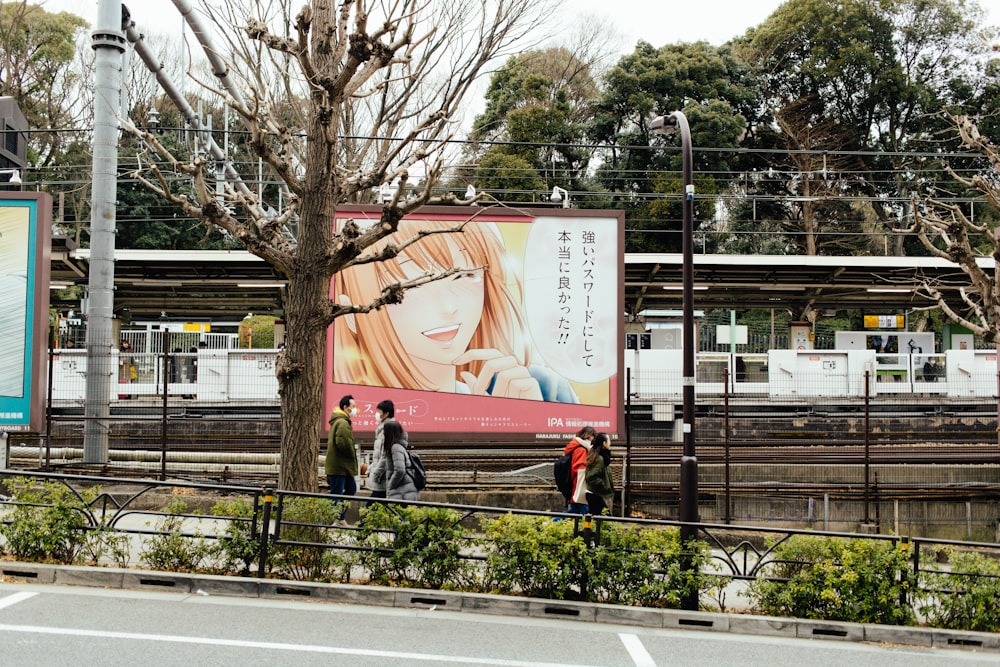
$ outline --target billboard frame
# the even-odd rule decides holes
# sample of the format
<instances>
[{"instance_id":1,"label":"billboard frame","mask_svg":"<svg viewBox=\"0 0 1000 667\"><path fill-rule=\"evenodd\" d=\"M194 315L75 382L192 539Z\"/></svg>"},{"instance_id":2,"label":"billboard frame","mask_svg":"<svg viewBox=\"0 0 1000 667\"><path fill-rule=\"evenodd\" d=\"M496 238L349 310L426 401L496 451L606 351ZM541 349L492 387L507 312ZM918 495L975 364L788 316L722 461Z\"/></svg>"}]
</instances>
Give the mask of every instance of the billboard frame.
<instances>
[{"instance_id":1,"label":"billboard frame","mask_svg":"<svg viewBox=\"0 0 1000 667\"><path fill-rule=\"evenodd\" d=\"M624 239L625 217L623 211L598 209L570 209L528 206L524 207L426 206L414 211L408 218L433 218L438 215L448 219L460 218L488 222L509 220L514 221L539 218L598 219L614 221L617 246L614 273L616 280L615 289L614 345L615 349L614 376L608 379L609 407L594 409L613 416L614 427L597 429L607 431L613 439L624 435L624 316ZM577 431L579 426L566 427L543 430L530 428L520 431L494 431L473 428L467 431L454 431L420 430L418 439L445 442L535 442L547 440L564 440ZM328 431L327 418L340 397L341 389L346 387L359 403L374 403L388 396L379 396L375 401L368 390L379 391L384 387L353 384L344 385L333 382L333 324L327 334L324 376L324 419L321 429L325 435ZM337 207L332 224L336 225L338 220L354 217L376 221L381 217L382 207L369 205L344 205ZM374 427L374 421L356 418L354 428L356 434L372 434ZM404 416L400 420L406 425Z\"/></svg>"},{"instance_id":2,"label":"billboard frame","mask_svg":"<svg viewBox=\"0 0 1000 667\"><path fill-rule=\"evenodd\" d=\"M0 191L0 209L21 208L28 210L27 259L27 272L24 350L24 375L22 396L18 397L0 396L0 431L41 433L45 431L48 342L50 324L49 317L52 205L52 196L43 192L16 192Z\"/></svg>"}]
</instances>

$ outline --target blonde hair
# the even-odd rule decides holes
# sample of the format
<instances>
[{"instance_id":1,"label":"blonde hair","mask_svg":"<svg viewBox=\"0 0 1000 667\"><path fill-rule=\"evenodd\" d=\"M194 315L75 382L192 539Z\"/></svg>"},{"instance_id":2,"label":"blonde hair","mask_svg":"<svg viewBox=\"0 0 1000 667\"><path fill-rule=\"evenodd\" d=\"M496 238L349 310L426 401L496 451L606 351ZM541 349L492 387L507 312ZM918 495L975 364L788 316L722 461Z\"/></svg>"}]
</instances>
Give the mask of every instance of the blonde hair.
<instances>
[{"instance_id":1,"label":"blonde hair","mask_svg":"<svg viewBox=\"0 0 1000 667\"><path fill-rule=\"evenodd\" d=\"M467 254L470 265L484 268L484 302L482 319L469 344L470 349L495 348L516 358L521 365L530 363L530 347L525 334L525 324L518 305L521 298L521 288L516 276L506 270L504 246L493 223L470 222L460 232L429 235L402 251L422 271L439 272L453 267L455 263L449 239ZM339 383L434 391L453 391L453 387L435 387L412 363L393 327L385 307L369 313L354 315L354 332L344 316L334 322L333 381ZM343 294L355 305L367 304L380 295L385 287L407 279L397 259L355 266L334 275L334 301L338 303ZM371 249L370 253L378 252L386 243L401 244L420 230L442 230L455 227L456 223L450 221L406 219L400 222L398 230ZM484 362L477 361L456 368L456 380L462 370L477 374Z\"/></svg>"}]
</instances>

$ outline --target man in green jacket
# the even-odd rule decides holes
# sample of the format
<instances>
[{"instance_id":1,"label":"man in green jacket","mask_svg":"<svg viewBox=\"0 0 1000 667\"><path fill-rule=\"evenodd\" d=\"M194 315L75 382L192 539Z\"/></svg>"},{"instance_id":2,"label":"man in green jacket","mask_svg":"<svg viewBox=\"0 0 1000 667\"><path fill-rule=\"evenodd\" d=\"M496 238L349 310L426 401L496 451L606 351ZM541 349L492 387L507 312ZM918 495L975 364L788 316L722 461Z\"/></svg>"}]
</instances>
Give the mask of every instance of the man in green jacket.
<instances>
[{"instance_id":1,"label":"man in green jacket","mask_svg":"<svg viewBox=\"0 0 1000 667\"><path fill-rule=\"evenodd\" d=\"M325 467L330 495L355 495L357 491L355 479L359 471L351 418L358 413L355 400L350 394L341 398L337 409L333 410L329 421L330 425L326 452ZM346 514L347 504L345 503L339 519L342 523Z\"/></svg>"}]
</instances>

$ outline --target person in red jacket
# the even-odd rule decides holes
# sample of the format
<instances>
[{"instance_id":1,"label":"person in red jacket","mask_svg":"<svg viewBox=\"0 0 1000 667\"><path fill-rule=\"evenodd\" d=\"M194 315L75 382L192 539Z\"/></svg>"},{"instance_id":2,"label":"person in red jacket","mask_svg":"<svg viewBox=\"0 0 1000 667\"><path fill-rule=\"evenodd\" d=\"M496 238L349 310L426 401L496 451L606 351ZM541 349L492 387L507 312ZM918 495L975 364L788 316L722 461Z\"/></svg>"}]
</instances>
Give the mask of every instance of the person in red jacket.
<instances>
[{"instance_id":1,"label":"person in red jacket","mask_svg":"<svg viewBox=\"0 0 1000 667\"><path fill-rule=\"evenodd\" d=\"M586 495L587 489L585 481L587 454L596 435L595 429L590 426L583 426L564 448L564 454L571 454L571 472L574 482L567 513L585 514L589 512Z\"/></svg>"}]
</instances>

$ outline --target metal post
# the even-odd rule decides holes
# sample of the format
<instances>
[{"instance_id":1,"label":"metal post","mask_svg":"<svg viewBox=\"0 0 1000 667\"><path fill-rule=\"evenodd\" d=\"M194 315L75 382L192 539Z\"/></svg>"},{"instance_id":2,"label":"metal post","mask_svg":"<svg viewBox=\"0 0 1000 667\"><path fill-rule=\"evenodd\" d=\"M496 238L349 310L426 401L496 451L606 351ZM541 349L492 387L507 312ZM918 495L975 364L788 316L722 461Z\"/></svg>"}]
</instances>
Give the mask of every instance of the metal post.
<instances>
[{"instance_id":1,"label":"metal post","mask_svg":"<svg viewBox=\"0 0 1000 667\"><path fill-rule=\"evenodd\" d=\"M575 534L582 537L587 548L589 549L594 547L594 539L593 530L594 518L591 514L587 514L582 517L582 528L578 519L575 524ZM589 577L587 568L582 568L580 582L580 599L585 601L589 599Z\"/></svg>"},{"instance_id":2,"label":"metal post","mask_svg":"<svg viewBox=\"0 0 1000 667\"><path fill-rule=\"evenodd\" d=\"M682 241L683 351L683 375L682 400L683 454L681 458L679 514L682 545L696 538L699 519L698 504L698 478L695 430L695 347L693 304L693 208L694 198L692 142L689 125L683 112L676 111L669 115L658 117L651 122L650 129L655 133L672 132L675 128L681 135L683 189L682 225L683 237ZM696 587L691 587L682 600L682 609L689 610L698 610L698 592ZM693 567L693 559L687 556L682 566L689 570Z\"/></svg>"},{"instance_id":3,"label":"metal post","mask_svg":"<svg viewBox=\"0 0 1000 667\"><path fill-rule=\"evenodd\" d=\"M264 578L266 571L266 566L268 558L268 540L270 532L270 519L273 500L273 489L267 488L263 489L264 501L262 523L260 537L260 546L258 556L258 570L257 574L258 578Z\"/></svg>"},{"instance_id":4,"label":"metal post","mask_svg":"<svg viewBox=\"0 0 1000 667\"><path fill-rule=\"evenodd\" d=\"M870 397L870 386L871 376L870 371L866 370L864 376L864 488L863 492L864 496L864 524L870 523L869 492L870 470L870 434L869 419Z\"/></svg>"},{"instance_id":5,"label":"metal post","mask_svg":"<svg viewBox=\"0 0 1000 667\"><path fill-rule=\"evenodd\" d=\"M44 438L45 444L45 448L44 469L49 471L51 463L51 446L53 415L52 404L53 406L53 394L54 360L53 337L50 326L50 332L48 348L48 361L47 376L48 380L46 406L46 429ZM56 335L58 335L58 329L56 328Z\"/></svg>"},{"instance_id":6,"label":"metal post","mask_svg":"<svg viewBox=\"0 0 1000 667\"><path fill-rule=\"evenodd\" d=\"M164 329L162 337L162 351L163 355L162 376L162 403L161 426L161 466L160 477L161 481L166 480L167 464L167 454L168 446L167 442L168 432L168 395L170 375L171 358L169 353L170 331ZM177 363L175 359L173 363Z\"/></svg>"},{"instance_id":7,"label":"metal post","mask_svg":"<svg viewBox=\"0 0 1000 667\"><path fill-rule=\"evenodd\" d=\"M631 431L632 421L631 417L632 405L631 400L632 396L631 389L631 374L627 374L626 379L626 402L625 425L625 456L623 462L623 470L622 475L623 481L622 504L622 517L630 517L631 487Z\"/></svg>"},{"instance_id":8,"label":"metal post","mask_svg":"<svg viewBox=\"0 0 1000 667\"><path fill-rule=\"evenodd\" d=\"M724 522L727 524L731 523L731 467L730 434L730 425L729 420L730 414L729 371L727 367L724 371L725 378L724 403L724 477L725 511Z\"/></svg>"},{"instance_id":9,"label":"metal post","mask_svg":"<svg viewBox=\"0 0 1000 667\"><path fill-rule=\"evenodd\" d=\"M107 420L110 415L110 397L114 372L112 350L115 345L112 336L116 211L118 123L117 118L121 81L121 56L125 49L125 37L121 30L123 18L121 0L99 0L97 26L92 34L92 45L95 51L95 78L91 213L91 250L88 288L87 365L83 463L108 463L108 433Z\"/></svg>"},{"instance_id":10,"label":"metal post","mask_svg":"<svg viewBox=\"0 0 1000 667\"><path fill-rule=\"evenodd\" d=\"M730 365L735 371L736 365L736 315L735 310L730 310L730 323L729 327L730 339ZM734 372L732 377L733 387L735 390L735 382L738 379Z\"/></svg>"}]
</instances>

